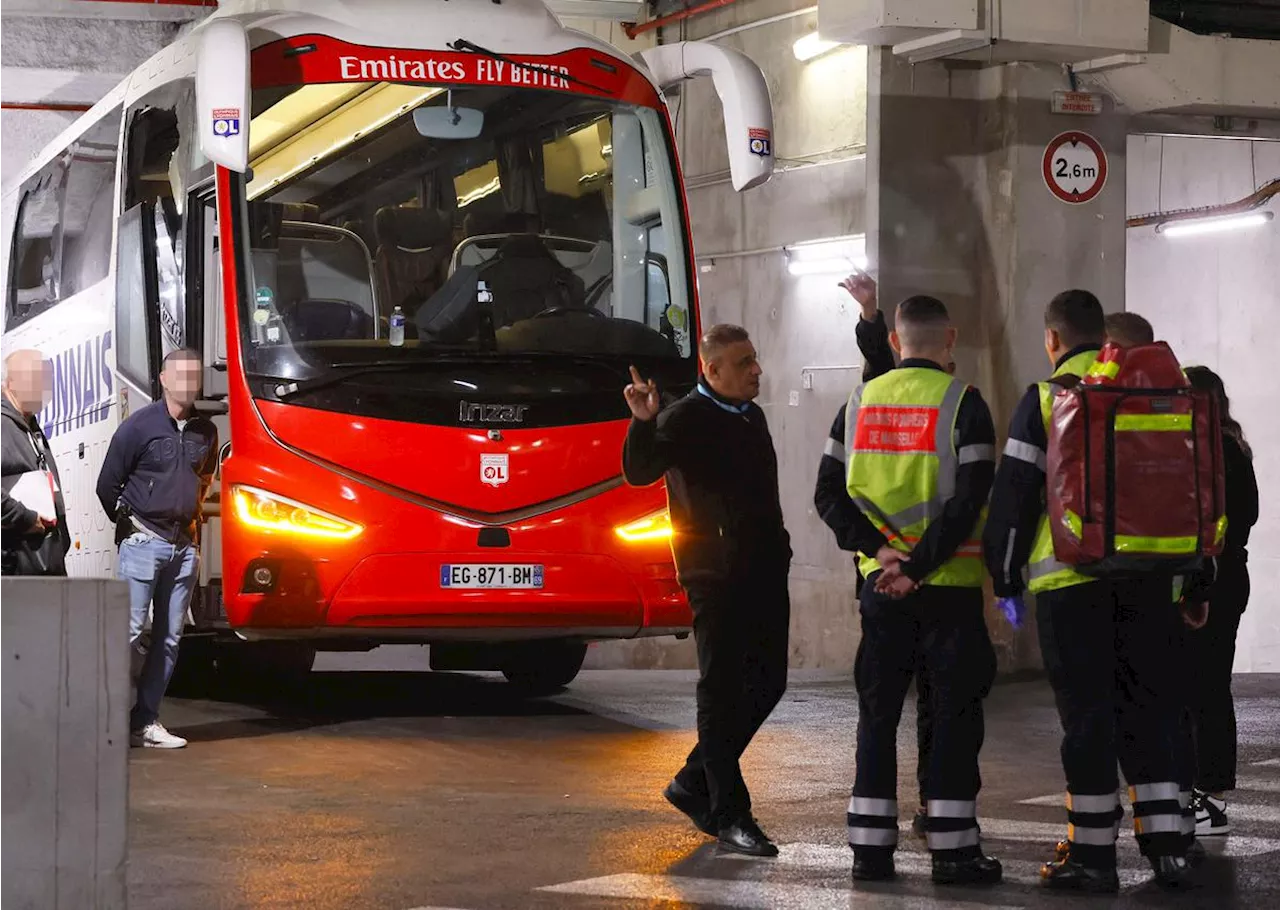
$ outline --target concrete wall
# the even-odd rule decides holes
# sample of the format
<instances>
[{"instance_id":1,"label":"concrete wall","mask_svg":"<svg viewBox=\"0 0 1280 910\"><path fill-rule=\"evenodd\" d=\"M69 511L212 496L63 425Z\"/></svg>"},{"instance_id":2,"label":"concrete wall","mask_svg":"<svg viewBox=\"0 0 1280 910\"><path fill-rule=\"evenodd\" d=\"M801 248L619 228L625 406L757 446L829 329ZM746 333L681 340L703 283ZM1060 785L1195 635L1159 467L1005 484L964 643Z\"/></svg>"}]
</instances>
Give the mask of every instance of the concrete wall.
<instances>
[{"instance_id":1,"label":"concrete wall","mask_svg":"<svg viewBox=\"0 0 1280 910\"><path fill-rule=\"evenodd\" d=\"M831 421L858 378L855 372L819 372L810 390L802 387L802 366L860 364L854 334L858 311L831 276L795 278L787 274L782 245L861 232L865 229L866 50L848 47L802 64L792 54L794 40L816 29L816 12L726 36L718 42L745 52L765 71L775 114L774 142L778 168L769 185L739 195L730 187L721 109L709 80L688 83L673 103L688 194L695 252L700 257L699 292L704 323L735 322L744 325L755 339L765 372L760 403L766 413L779 457L782 497L787 525L793 539L791 665L798 667L851 667L859 630L853 605L854 572L851 558L839 551L811 505L817 466ZM692 667L696 660L691 641L659 640L594 646L588 666ZM663 40L694 39L810 5L802 0L746 0L687 22L683 31L669 29Z\"/></svg>"},{"instance_id":2,"label":"concrete wall","mask_svg":"<svg viewBox=\"0 0 1280 910\"><path fill-rule=\"evenodd\" d=\"M125 907L129 683L128 598L124 583L102 580L3 579L0 616L3 634L3 849L2 903L6 910L113 910Z\"/></svg>"},{"instance_id":3,"label":"concrete wall","mask_svg":"<svg viewBox=\"0 0 1280 910\"><path fill-rule=\"evenodd\" d=\"M874 52L870 64L868 179L868 254L877 273L885 306L917 292L937 296L946 303L960 332L957 354L958 376L978 387L991 407L1001 445L1014 406L1028 385L1051 372L1043 347L1043 309L1055 293L1076 286L1095 292L1109 310L1124 308L1125 118L1112 111L1093 117L1051 114L1051 93L1066 87L1060 69L1048 65L1010 64L979 69L927 63L910 67L883 48ZM1100 196L1081 206L1061 202L1046 188L1041 169L1044 149L1056 135L1070 129L1085 130L1098 139L1108 154L1109 178ZM1033 619L1020 634L990 611L987 619L1003 672L1040 666Z\"/></svg>"},{"instance_id":4,"label":"concrete wall","mask_svg":"<svg viewBox=\"0 0 1280 910\"><path fill-rule=\"evenodd\" d=\"M1280 320L1280 224L1275 221L1264 227L1199 237L1168 238L1147 227L1127 231L1127 307L1152 321L1158 337L1168 341L1184 364L1204 364L1223 376L1234 413L1254 450L1262 513L1249 541L1252 596L1237 637L1236 671L1280 672L1280 475L1280 426L1275 419L1274 339ZM1251 193L1256 184L1280 177L1280 143L1214 139L1135 136L1129 138L1128 211L1135 215L1232 201Z\"/></svg>"}]
</instances>

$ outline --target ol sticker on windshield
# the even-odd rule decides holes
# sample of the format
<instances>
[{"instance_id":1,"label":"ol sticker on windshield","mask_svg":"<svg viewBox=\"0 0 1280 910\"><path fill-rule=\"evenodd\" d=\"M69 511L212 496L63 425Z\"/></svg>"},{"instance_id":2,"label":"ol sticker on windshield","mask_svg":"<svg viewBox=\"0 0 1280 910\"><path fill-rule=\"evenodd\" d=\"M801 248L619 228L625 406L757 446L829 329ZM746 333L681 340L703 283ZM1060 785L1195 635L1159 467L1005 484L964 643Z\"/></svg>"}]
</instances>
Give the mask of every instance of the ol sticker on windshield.
<instances>
[{"instance_id":1,"label":"ol sticker on windshield","mask_svg":"<svg viewBox=\"0 0 1280 910\"><path fill-rule=\"evenodd\" d=\"M768 157L771 153L771 130L760 128L749 128L748 132L749 136L749 149L752 154L763 157Z\"/></svg>"}]
</instances>

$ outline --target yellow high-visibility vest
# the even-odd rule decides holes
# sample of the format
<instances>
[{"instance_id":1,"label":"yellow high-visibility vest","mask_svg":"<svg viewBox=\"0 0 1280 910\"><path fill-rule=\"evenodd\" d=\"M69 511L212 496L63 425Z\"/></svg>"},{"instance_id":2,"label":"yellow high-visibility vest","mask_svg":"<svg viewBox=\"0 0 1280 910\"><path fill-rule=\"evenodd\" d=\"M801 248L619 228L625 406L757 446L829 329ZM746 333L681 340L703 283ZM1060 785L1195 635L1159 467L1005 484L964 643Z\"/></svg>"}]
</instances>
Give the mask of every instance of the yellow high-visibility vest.
<instances>
[{"instance_id":1,"label":"yellow high-visibility vest","mask_svg":"<svg viewBox=\"0 0 1280 910\"><path fill-rule=\"evenodd\" d=\"M908 554L954 494L959 465L994 456L992 445L955 448L954 431L965 385L941 370L928 368L900 367L854 390L846 410L847 489L854 502L879 529L894 548ZM982 585L984 568L980 541L986 508L970 535L951 558L922 581L927 585L976 588ZM864 578L881 568L873 556L861 555L858 563Z\"/></svg>"},{"instance_id":2,"label":"yellow high-visibility vest","mask_svg":"<svg viewBox=\"0 0 1280 910\"><path fill-rule=\"evenodd\" d=\"M1056 559L1054 551L1046 503L1046 509L1041 516L1029 559L1029 589L1033 594L1098 581L1096 577L1087 576L1076 571L1070 566ZM1068 359L1053 372L1053 378L1064 375L1087 376L1098 361L1098 350L1080 353ZM1047 381L1037 383L1042 421L1045 428L1046 447L1049 434L1053 399L1059 387Z\"/></svg>"}]
</instances>

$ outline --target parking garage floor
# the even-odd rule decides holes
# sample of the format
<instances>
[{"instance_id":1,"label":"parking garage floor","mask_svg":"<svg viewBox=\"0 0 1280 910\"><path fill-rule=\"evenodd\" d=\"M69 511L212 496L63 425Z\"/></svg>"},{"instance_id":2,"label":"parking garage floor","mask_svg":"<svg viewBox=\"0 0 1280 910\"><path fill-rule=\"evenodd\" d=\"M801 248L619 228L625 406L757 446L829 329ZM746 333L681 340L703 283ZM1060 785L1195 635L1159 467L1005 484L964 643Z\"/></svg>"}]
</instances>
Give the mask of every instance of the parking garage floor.
<instances>
[{"instance_id":1,"label":"parking garage floor","mask_svg":"<svg viewBox=\"0 0 1280 910\"><path fill-rule=\"evenodd\" d=\"M852 772L855 700L849 678L835 673L793 672L788 695L745 758L760 823L783 847L778 860L727 858L664 802L659 792L693 740L692 673L587 671L562 696L520 700L499 677L427 673L422 650L324 656L305 685L254 698L244 693L206 700L170 700L163 719L192 743L185 751L134 750L131 757L129 897L132 910L275 907L486 910L668 907L823 908L1236 907L1280 906L1280 676L1237 677L1241 789L1229 806L1234 832L1212 844L1199 889L1174 895L1157 890L1127 831L1121 849L1123 892L1117 900L1042 894L1036 869L1062 828L1056 722L1049 690L1042 680L999 685L990 697L980 810L986 846L1005 862L1005 883L989 890L933 887L922 844L904 835L897 884L853 887L842 825ZM908 705L900 739L900 796L909 805L914 791L914 720Z\"/></svg>"}]
</instances>

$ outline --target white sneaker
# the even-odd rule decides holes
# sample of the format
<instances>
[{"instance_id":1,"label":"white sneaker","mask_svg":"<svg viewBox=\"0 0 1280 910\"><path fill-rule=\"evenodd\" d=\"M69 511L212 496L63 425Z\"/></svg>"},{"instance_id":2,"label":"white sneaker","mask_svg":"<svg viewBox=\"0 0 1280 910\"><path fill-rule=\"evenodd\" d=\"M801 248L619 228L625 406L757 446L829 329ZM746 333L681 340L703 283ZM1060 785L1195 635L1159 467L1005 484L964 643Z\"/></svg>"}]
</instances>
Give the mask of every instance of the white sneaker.
<instances>
[{"instance_id":1,"label":"white sneaker","mask_svg":"<svg viewBox=\"0 0 1280 910\"><path fill-rule=\"evenodd\" d=\"M1201 791L1196 791L1193 797L1193 804L1196 814L1196 837L1215 836L1225 835L1230 832L1230 825L1226 811L1226 805L1225 800L1221 800Z\"/></svg>"},{"instance_id":2,"label":"white sneaker","mask_svg":"<svg viewBox=\"0 0 1280 910\"><path fill-rule=\"evenodd\" d=\"M188 741L167 731L165 727L158 722L153 722L141 730L131 733L130 742L133 747L168 749L180 749L187 746Z\"/></svg>"}]
</instances>

